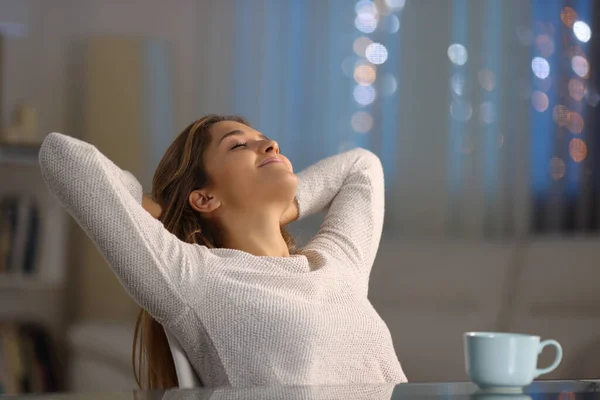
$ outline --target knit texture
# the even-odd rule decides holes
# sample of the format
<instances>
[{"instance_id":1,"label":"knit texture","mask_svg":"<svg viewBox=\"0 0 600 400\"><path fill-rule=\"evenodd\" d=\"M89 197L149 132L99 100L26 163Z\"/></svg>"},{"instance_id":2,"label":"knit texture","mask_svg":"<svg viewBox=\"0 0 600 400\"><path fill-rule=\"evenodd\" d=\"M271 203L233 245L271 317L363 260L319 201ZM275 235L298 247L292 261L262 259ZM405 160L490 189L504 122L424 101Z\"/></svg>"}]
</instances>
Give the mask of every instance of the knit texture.
<instances>
[{"instance_id":1,"label":"knit texture","mask_svg":"<svg viewBox=\"0 0 600 400\"><path fill-rule=\"evenodd\" d=\"M327 158L299 173L297 196L300 218L328 209L327 214L317 235L297 253L289 257L256 256L234 249L209 249L202 245L184 243L168 231L142 207L142 187L132 174L122 170L90 144L58 133L51 133L44 139L39 156L42 174L48 187L93 241L131 297L177 338L205 386L298 385L377 383L398 383L407 381L395 353L389 329L374 309L367 297L369 275L381 237L384 209L384 185L381 163L373 153L363 149L356 149Z\"/></svg>"},{"instance_id":2,"label":"knit texture","mask_svg":"<svg viewBox=\"0 0 600 400\"><path fill-rule=\"evenodd\" d=\"M161 400L281 400L393 400L401 397L393 395L397 385L389 383L383 384L352 384L332 386L260 386L240 388L223 387L215 388L174 389L165 391Z\"/></svg>"}]
</instances>

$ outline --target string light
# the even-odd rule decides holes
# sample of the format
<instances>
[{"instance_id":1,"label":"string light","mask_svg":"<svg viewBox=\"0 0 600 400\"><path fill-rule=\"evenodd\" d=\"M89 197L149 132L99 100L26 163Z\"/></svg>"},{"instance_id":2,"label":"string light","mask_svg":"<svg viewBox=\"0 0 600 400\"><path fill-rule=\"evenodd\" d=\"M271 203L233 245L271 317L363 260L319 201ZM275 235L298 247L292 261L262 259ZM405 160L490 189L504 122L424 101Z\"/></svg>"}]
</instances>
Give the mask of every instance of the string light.
<instances>
[{"instance_id":1,"label":"string light","mask_svg":"<svg viewBox=\"0 0 600 400\"><path fill-rule=\"evenodd\" d=\"M373 43L372 40L367 37L362 36L362 37L357 38L354 42L353 47L354 52L359 56L364 57L366 48L372 43Z\"/></svg>"},{"instance_id":2,"label":"string light","mask_svg":"<svg viewBox=\"0 0 600 400\"><path fill-rule=\"evenodd\" d=\"M370 14L374 16L375 18L378 14L378 11L376 5L370 0L359 0L355 5L355 11L357 15L364 14Z\"/></svg>"},{"instance_id":3,"label":"string light","mask_svg":"<svg viewBox=\"0 0 600 400\"><path fill-rule=\"evenodd\" d=\"M355 132L360 133L368 133L372 129L373 125L373 120L372 116L368 112L362 111L358 111L353 115L351 120L351 124Z\"/></svg>"},{"instance_id":4,"label":"string light","mask_svg":"<svg viewBox=\"0 0 600 400\"><path fill-rule=\"evenodd\" d=\"M365 56L367 60L374 64L383 64L387 60L388 54L386 47L380 43L373 43L368 45L365 51Z\"/></svg>"},{"instance_id":5,"label":"string light","mask_svg":"<svg viewBox=\"0 0 600 400\"><path fill-rule=\"evenodd\" d=\"M385 0L386 5L390 8L393 9L401 9L405 6L406 0Z\"/></svg>"},{"instance_id":6,"label":"string light","mask_svg":"<svg viewBox=\"0 0 600 400\"><path fill-rule=\"evenodd\" d=\"M368 86L373 84L376 78L376 71L374 66L368 65L360 65L355 68L354 75L355 80L359 85Z\"/></svg>"},{"instance_id":7,"label":"string light","mask_svg":"<svg viewBox=\"0 0 600 400\"><path fill-rule=\"evenodd\" d=\"M468 54L467 50L463 45L456 43L449 45L447 53L450 60L453 64L461 66L467 62L468 58Z\"/></svg>"},{"instance_id":8,"label":"string light","mask_svg":"<svg viewBox=\"0 0 600 400\"><path fill-rule=\"evenodd\" d=\"M376 17L372 14L366 13L361 13L356 16L355 23L356 28L360 31L364 33L370 33L374 32L377 27L377 21Z\"/></svg>"},{"instance_id":9,"label":"string light","mask_svg":"<svg viewBox=\"0 0 600 400\"><path fill-rule=\"evenodd\" d=\"M585 94L585 85L582 81L582 80L574 77L570 79L568 87L569 93L569 94L573 99L577 101L581 101L583 98Z\"/></svg>"},{"instance_id":10,"label":"string light","mask_svg":"<svg viewBox=\"0 0 600 400\"><path fill-rule=\"evenodd\" d=\"M360 108L367 107L373 107L373 103L381 98L391 97L397 90L397 81L392 73L379 73L379 66L387 61L389 55L387 47L382 43L374 41L370 35L376 31L396 34L400 27L400 19L393 13L402 9L405 5L405 0L376 0L359 0L355 3L354 10L356 14L354 25L361 35L353 40L352 47L353 52L356 56L349 57L344 60L342 67L344 74L353 78L356 84L352 93L356 106ZM350 124L354 132L360 134L370 133L375 125L374 118L368 109L357 109L350 118ZM349 148L351 141L347 141L340 147L340 151Z\"/></svg>"},{"instance_id":11,"label":"string light","mask_svg":"<svg viewBox=\"0 0 600 400\"><path fill-rule=\"evenodd\" d=\"M535 75L536 76L541 79L545 79L549 76L550 72L550 66L548 62L544 58L540 57L535 57L532 61L531 66L532 70Z\"/></svg>"},{"instance_id":12,"label":"string light","mask_svg":"<svg viewBox=\"0 0 600 400\"><path fill-rule=\"evenodd\" d=\"M536 91L532 93L531 98L532 104L535 110L539 112L545 112L547 109L549 105L549 100L547 95L543 92L539 91Z\"/></svg>"},{"instance_id":13,"label":"string light","mask_svg":"<svg viewBox=\"0 0 600 400\"><path fill-rule=\"evenodd\" d=\"M376 92L372 85L367 86L359 85L355 87L353 94L355 101L359 104L364 106L370 104L374 101L376 96Z\"/></svg>"},{"instance_id":14,"label":"string light","mask_svg":"<svg viewBox=\"0 0 600 400\"><path fill-rule=\"evenodd\" d=\"M464 91L465 83L465 78L463 74L459 73L455 73L451 78L450 83L452 89L455 94L459 96L462 96Z\"/></svg>"},{"instance_id":15,"label":"string light","mask_svg":"<svg viewBox=\"0 0 600 400\"><path fill-rule=\"evenodd\" d=\"M450 113L453 118L458 121L463 122L468 121L471 117L473 112L473 108L469 102L462 100L456 100L451 103L450 108Z\"/></svg>"},{"instance_id":16,"label":"string light","mask_svg":"<svg viewBox=\"0 0 600 400\"><path fill-rule=\"evenodd\" d=\"M573 70L577 75L581 77L585 77L588 75L589 69L589 65L587 59L582 56L577 55L572 58L571 66L572 65Z\"/></svg>"},{"instance_id":17,"label":"string light","mask_svg":"<svg viewBox=\"0 0 600 400\"><path fill-rule=\"evenodd\" d=\"M480 106L480 114L481 122L485 124L491 124L495 121L496 117L496 114L494 105L492 102L486 101L487 102L483 102Z\"/></svg>"},{"instance_id":18,"label":"string light","mask_svg":"<svg viewBox=\"0 0 600 400\"><path fill-rule=\"evenodd\" d=\"M574 161L578 163L582 161L586 158L587 154L587 146L583 140L575 138L570 141L569 146L569 154Z\"/></svg>"},{"instance_id":19,"label":"string light","mask_svg":"<svg viewBox=\"0 0 600 400\"><path fill-rule=\"evenodd\" d=\"M582 21L576 21L573 25L573 31L577 39L582 42L587 43L590 39L592 34L591 29L588 24Z\"/></svg>"},{"instance_id":20,"label":"string light","mask_svg":"<svg viewBox=\"0 0 600 400\"><path fill-rule=\"evenodd\" d=\"M570 7L564 7L561 12L561 19L564 24L569 28L573 27L574 23L577 19L578 15L574 9Z\"/></svg>"},{"instance_id":21,"label":"string light","mask_svg":"<svg viewBox=\"0 0 600 400\"><path fill-rule=\"evenodd\" d=\"M494 89L495 85L495 78L494 74L491 70L487 69L483 69L479 71L478 76L478 80L482 88L487 91L491 91Z\"/></svg>"},{"instance_id":22,"label":"string light","mask_svg":"<svg viewBox=\"0 0 600 400\"><path fill-rule=\"evenodd\" d=\"M390 73L386 73L383 77L381 81L381 86L382 96L386 97L390 97L391 96L396 92L397 88L397 83L395 77Z\"/></svg>"},{"instance_id":23,"label":"string light","mask_svg":"<svg viewBox=\"0 0 600 400\"><path fill-rule=\"evenodd\" d=\"M400 27L400 23L399 20L397 16L393 14L391 14L386 18L385 22L386 30L390 33L397 33Z\"/></svg>"},{"instance_id":24,"label":"string light","mask_svg":"<svg viewBox=\"0 0 600 400\"><path fill-rule=\"evenodd\" d=\"M584 121L581 115L574 111L568 112L566 121L565 125L568 130L574 134L579 134L583 131L584 125Z\"/></svg>"}]
</instances>

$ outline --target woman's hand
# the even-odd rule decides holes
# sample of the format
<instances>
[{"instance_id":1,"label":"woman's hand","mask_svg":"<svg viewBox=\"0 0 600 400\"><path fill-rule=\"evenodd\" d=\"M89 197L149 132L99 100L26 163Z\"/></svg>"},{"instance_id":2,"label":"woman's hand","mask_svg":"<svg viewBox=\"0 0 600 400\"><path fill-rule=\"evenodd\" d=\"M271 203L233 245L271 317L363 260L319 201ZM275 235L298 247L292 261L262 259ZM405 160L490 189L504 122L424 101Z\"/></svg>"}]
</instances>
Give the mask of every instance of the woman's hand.
<instances>
[{"instance_id":1,"label":"woman's hand","mask_svg":"<svg viewBox=\"0 0 600 400\"><path fill-rule=\"evenodd\" d=\"M160 215L162 210L160 206L149 197L145 194L143 194L142 204L143 208L155 218L159 218Z\"/></svg>"},{"instance_id":2,"label":"woman's hand","mask_svg":"<svg viewBox=\"0 0 600 400\"><path fill-rule=\"evenodd\" d=\"M298 219L299 213L297 198L294 198L293 202L283 215L280 221L281 225L286 225Z\"/></svg>"}]
</instances>

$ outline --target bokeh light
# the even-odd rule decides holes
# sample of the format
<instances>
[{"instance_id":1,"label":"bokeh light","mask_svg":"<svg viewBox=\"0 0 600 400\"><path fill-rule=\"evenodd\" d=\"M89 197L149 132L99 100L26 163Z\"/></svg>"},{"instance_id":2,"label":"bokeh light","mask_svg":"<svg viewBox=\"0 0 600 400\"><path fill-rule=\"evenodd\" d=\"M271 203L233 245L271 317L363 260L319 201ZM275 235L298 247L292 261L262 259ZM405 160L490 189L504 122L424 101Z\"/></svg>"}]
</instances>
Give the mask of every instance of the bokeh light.
<instances>
[{"instance_id":1,"label":"bokeh light","mask_svg":"<svg viewBox=\"0 0 600 400\"><path fill-rule=\"evenodd\" d=\"M385 46L379 43L373 43L368 45L365 51L365 56L371 63L376 64L383 64L387 60L388 54L387 50Z\"/></svg>"},{"instance_id":2,"label":"bokeh light","mask_svg":"<svg viewBox=\"0 0 600 400\"><path fill-rule=\"evenodd\" d=\"M578 18L578 14L577 13L573 8L569 7L564 7L561 12L561 19L564 24L569 28L573 27L573 26L575 22Z\"/></svg>"},{"instance_id":3,"label":"bokeh light","mask_svg":"<svg viewBox=\"0 0 600 400\"><path fill-rule=\"evenodd\" d=\"M585 159L587 155L587 146L584 141L578 138L575 138L570 141L569 146L569 154L574 161L579 163Z\"/></svg>"},{"instance_id":4,"label":"bokeh light","mask_svg":"<svg viewBox=\"0 0 600 400\"><path fill-rule=\"evenodd\" d=\"M382 96L386 97L390 97L391 96L396 92L397 88L397 82L395 78L391 73L386 73L381 79L381 92Z\"/></svg>"},{"instance_id":5,"label":"bokeh light","mask_svg":"<svg viewBox=\"0 0 600 400\"><path fill-rule=\"evenodd\" d=\"M372 129L373 125L373 120L372 116L368 113L364 111L358 111L352 116L351 120L351 124L354 131L358 133L368 133Z\"/></svg>"},{"instance_id":6,"label":"bokeh light","mask_svg":"<svg viewBox=\"0 0 600 400\"><path fill-rule=\"evenodd\" d=\"M372 103L375 99L376 95L375 89L371 86L367 86L357 85L354 89L353 94L356 102L361 105L368 105Z\"/></svg>"},{"instance_id":7,"label":"bokeh light","mask_svg":"<svg viewBox=\"0 0 600 400\"><path fill-rule=\"evenodd\" d=\"M394 9L401 9L405 6L406 0L385 0L385 3L389 8Z\"/></svg>"},{"instance_id":8,"label":"bokeh light","mask_svg":"<svg viewBox=\"0 0 600 400\"><path fill-rule=\"evenodd\" d=\"M532 105L535 110L539 112L545 112L547 109L549 105L549 101L548 96L544 93L540 91L536 91L532 93L531 97Z\"/></svg>"},{"instance_id":9,"label":"bokeh light","mask_svg":"<svg viewBox=\"0 0 600 400\"><path fill-rule=\"evenodd\" d=\"M591 37L592 32L590 26L586 23L582 21L576 21L573 25L573 31L578 40L585 43L589 41Z\"/></svg>"},{"instance_id":10,"label":"bokeh light","mask_svg":"<svg viewBox=\"0 0 600 400\"><path fill-rule=\"evenodd\" d=\"M586 101L588 105L592 107L596 107L600 102L600 94L596 89L592 88L588 88L588 89L585 94Z\"/></svg>"},{"instance_id":11,"label":"bokeh light","mask_svg":"<svg viewBox=\"0 0 600 400\"><path fill-rule=\"evenodd\" d=\"M373 84L376 78L376 72L375 68L371 65L358 65L354 71L354 78L356 82L360 85L367 86Z\"/></svg>"},{"instance_id":12,"label":"bokeh light","mask_svg":"<svg viewBox=\"0 0 600 400\"><path fill-rule=\"evenodd\" d=\"M584 127L584 121L581 115L574 111L569 111L567 115L565 126L574 134L579 134L583 131Z\"/></svg>"},{"instance_id":13,"label":"bokeh light","mask_svg":"<svg viewBox=\"0 0 600 400\"><path fill-rule=\"evenodd\" d=\"M581 77L585 77L588 75L589 69L589 65L587 59L582 56L577 55L572 58L571 66L572 65L573 70L577 75Z\"/></svg>"},{"instance_id":14,"label":"bokeh light","mask_svg":"<svg viewBox=\"0 0 600 400\"><path fill-rule=\"evenodd\" d=\"M569 113L568 109L563 105L556 105L553 109L553 119L557 125L561 126L565 126L566 124Z\"/></svg>"},{"instance_id":15,"label":"bokeh light","mask_svg":"<svg viewBox=\"0 0 600 400\"><path fill-rule=\"evenodd\" d=\"M487 69L483 69L479 71L478 76L478 80L481 86L484 90L491 91L494 89L495 85L495 76L493 72L491 70Z\"/></svg>"},{"instance_id":16,"label":"bokeh light","mask_svg":"<svg viewBox=\"0 0 600 400\"><path fill-rule=\"evenodd\" d=\"M385 18L384 22L384 26L386 30L390 33L397 33L400 27L400 22L397 16L393 14L391 14Z\"/></svg>"},{"instance_id":17,"label":"bokeh light","mask_svg":"<svg viewBox=\"0 0 600 400\"><path fill-rule=\"evenodd\" d=\"M364 33L370 33L374 32L377 27L377 18L373 14L367 13L358 14L355 20L355 25L358 30Z\"/></svg>"},{"instance_id":18,"label":"bokeh light","mask_svg":"<svg viewBox=\"0 0 600 400\"><path fill-rule=\"evenodd\" d=\"M535 46L542 57L549 57L553 54L555 47L554 42L550 36L546 34L540 34L534 39Z\"/></svg>"},{"instance_id":19,"label":"bokeh light","mask_svg":"<svg viewBox=\"0 0 600 400\"><path fill-rule=\"evenodd\" d=\"M577 78L571 78L568 85L569 94L573 99L577 101L581 101L583 98L585 94L585 85L583 81L581 79Z\"/></svg>"},{"instance_id":20,"label":"bokeh light","mask_svg":"<svg viewBox=\"0 0 600 400\"><path fill-rule=\"evenodd\" d=\"M536 57L532 60L531 65L531 67L533 72L537 77L541 79L545 79L549 76L550 72L550 66L548 62L544 58L540 57Z\"/></svg>"},{"instance_id":21,"label":"bokeh light","mask_svg":"<svg viewBox=\"0 0 600 400\"><path fill-rule=\"evenodd\" d=\"M463 45L456 43L449 45L447 53L449 58L452 63L459 66L463 65L467 62L468 58L468 54L467 50Z\"/></svg>"},{"instance_id":22,"label":"bokeh light","mask_svg":"<svg viewBox=\"0 0 600 400\"><path fill-rule=\"evenodd\" d=\"M553 180L559 180L564 177L566 170L566 165L564 161L560 158L556 157L554 157L550 160L549 171L550 174Z\"/></svg>"},{"instance_id":23,"label":"bokeh light","mask_svg":"<svg viewBox=\"0 0 600 400\"><path fill-rule=\"evenodd\" d=\"M367 37L362 36L356 39L353 44L353 49L355 53L359 56L364 57L367 46L374 42L372 42L372 40Z\"/></svg>"},{"instance_id":24,"label":"bokeh light","mask_svg":"<svg viewBox=\"0 0 600 400\"><path fill-rule=\"evenodd\" d=\"M463 122L468 121L471 117L473 112L473 108L469 102L462 100L454 100L450 106L450 114L455 120Z\"/></svg>"},{"instance_id":25,"label":"bokeh light","mask_svg":"<svg viewBox=\"0 0 600 400\"><path fill-rule=\"evenodd\" d=\"M378 11L376 5L370 0L361 0L356 3L355 7L355 11L357 15L364 14L370 14L374 16L377 16Z\"/></svg>"},{"instance_id":26,"label":"bokeh light","mask_svg":"<svg viewBox=\"0 0 600 400\"><path fill-rule=\"evenodd\" d=\"M463 74L459 73L455 73L451 78L450 80L450 84L453 91L455 93L460 96L462 96L464 92L465 84L465 78Z\"/></svg>"},{"instance_id":27,"label":"bokeh light","mask_svg":"<svg viewBox=\"0 0 600 400\"><path fill-rule=\"evenodd\" d=\"M492 102L486 101L487 102L483 102L480 106L480 118L482 123L487 124L491 124L495 121L496 117L496 110L494 105Z\"/></svg>"}]
</instances>

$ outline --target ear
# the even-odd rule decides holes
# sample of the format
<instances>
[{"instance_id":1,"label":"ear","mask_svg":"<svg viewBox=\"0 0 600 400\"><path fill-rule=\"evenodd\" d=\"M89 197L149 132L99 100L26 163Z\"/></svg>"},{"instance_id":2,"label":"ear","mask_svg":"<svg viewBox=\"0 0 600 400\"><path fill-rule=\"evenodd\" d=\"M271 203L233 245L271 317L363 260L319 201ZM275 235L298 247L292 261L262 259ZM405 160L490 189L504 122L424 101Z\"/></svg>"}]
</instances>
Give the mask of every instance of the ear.
<instances>
[{"instance_id":1,"label":"ear","mask_svg":"<svg viewBox=\"0 0 600 400\"><path fill-rule=\"evenodd\" d=\"M206 213L210 213L218 209L221 205L220 201L212 194L207 192L206 190L196 190L191 192L188 198L189 203L191 207L195 210L199 212Z\"/></svg>"}]
</instances>

